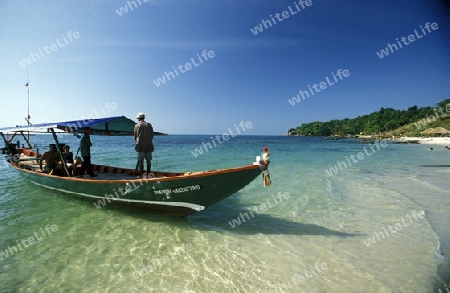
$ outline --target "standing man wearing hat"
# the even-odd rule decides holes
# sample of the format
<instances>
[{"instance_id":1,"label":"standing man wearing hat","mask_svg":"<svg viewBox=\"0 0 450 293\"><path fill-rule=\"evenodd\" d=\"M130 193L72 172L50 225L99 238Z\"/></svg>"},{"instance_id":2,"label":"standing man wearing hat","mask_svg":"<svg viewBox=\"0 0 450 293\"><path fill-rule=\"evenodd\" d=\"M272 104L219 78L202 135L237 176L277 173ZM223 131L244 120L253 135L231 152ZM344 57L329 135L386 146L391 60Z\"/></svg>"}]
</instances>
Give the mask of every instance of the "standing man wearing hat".
<instances>
[{"instance_id":1,"label":"standing man wearing hat","mask_svg":"<svg viewBox=\"0 0 450 293\"><path fill-rule=\"evenodd\" d=\"M154 150L154 146L152 141L154 133L153 132L153 128L151 124L145 121L145 113L138 113L136 118L138 121L134 128L134 135L136 144L135 149L138 153L138 161L140 176L145 177L149 176L151 168L152 153ZM144 165L143 161L145 157L147 168L147 173L145 174L143 173Z\"/></svg>"}]
</instances>

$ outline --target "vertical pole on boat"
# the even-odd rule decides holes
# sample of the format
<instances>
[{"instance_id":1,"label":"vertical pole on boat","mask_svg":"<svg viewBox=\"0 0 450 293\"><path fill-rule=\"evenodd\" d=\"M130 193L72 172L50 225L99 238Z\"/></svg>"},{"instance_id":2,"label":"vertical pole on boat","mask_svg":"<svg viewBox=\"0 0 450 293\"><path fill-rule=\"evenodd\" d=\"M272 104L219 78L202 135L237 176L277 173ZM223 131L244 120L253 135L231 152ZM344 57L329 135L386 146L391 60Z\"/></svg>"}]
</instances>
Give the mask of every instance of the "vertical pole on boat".
<instances>
[{"instance_id":1,"label":"vertical pole on boat","mask_svg":"<svg viewBox=\"0 0 450 293\"><path fill-rule=\"evenodd\" d=\"M29 85L28 68L28 63L27 65L27 82L25 86L27 91L27 99L28 103L27 108L27 116L26 120L27 122L27 126L29 126L31 124L29 120L30 120L30 112L29 107L30 109L29 92ZM29 131L28 133L28 142L29 140Z\"/></svg>"},{"instance_id":2,"label":"vertical pole on boat","mask_svg":"<svg viewBox=\"0 0 450 293\"><path fill-rule=\"evenodd\" d=\"M69 177L70 177L70 173L69 173L66 161L64 156L63 156L60 144L58 140L55 132L53 128L49 128L52 134L55 141L58 153L61 159L62 164L65 174Z\"/></svg>"}]
</instances>

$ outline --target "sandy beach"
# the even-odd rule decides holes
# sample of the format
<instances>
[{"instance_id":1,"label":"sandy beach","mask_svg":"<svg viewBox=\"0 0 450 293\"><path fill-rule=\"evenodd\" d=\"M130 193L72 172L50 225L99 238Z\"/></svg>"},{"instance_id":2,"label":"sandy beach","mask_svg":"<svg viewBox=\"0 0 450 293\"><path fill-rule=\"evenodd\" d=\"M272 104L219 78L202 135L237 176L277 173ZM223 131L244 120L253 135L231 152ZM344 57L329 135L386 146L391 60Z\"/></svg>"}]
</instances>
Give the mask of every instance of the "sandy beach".
<instances>
[{"instance_id":1,"label":"sandy beach","mask_svg":"<svg viewBox=\"0 0 450 293\"><path fill-rule=\"evenodd\" d=\"M443 145L450 147L450 137L403 137L398 140L405 141L417 141L421 144Z\"/></svg>"}]
</instances>

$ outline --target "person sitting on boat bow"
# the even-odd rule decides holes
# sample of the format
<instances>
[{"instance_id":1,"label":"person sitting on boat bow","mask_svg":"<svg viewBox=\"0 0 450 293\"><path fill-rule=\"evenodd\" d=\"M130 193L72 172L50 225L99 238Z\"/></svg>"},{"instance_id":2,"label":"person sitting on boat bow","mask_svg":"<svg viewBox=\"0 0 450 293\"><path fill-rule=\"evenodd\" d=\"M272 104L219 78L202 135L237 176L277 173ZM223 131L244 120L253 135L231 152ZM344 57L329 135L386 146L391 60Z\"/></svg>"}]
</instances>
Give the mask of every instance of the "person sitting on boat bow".
<instances>
[{"instance_id":1,"label":"person sitting on boat bow","mask_svg":"<svg viewBox=\"0 0 450 293\"><path fill-rule=\"evenodd\" d=\"M57 152L56 145L54 144L50 144L49 149L49 151L45 152L40 158L39 167L40 165L40 170L46 173L53 174L56 169L58 166L59 156ZM44 159L46 164L45 164L44 168L42 167Z\"/></svg>"},{"instance_id":2,"label":"person sitting on boat bow","mask_svg":"<svg viewBox=\"0 0 450 293\"><path fill-rule=\"evenodd\" d=\"M269 149L267 147L263 147L263 153L261 155L260 166L264 167L262 168L266 170L270 163L270 156Z\"/></svg>"},{"instance_id":3,"label":"person sitting on boat bow","mask_svg":"<svg viewBox=\"0 0 450 293\"><path fill-rule=\"evenodd\" d=\"M263 152L261 155L261 159L259 163L260 168L263 170L263 184L266 188L267 187L271 185L270 173L269 175L268 167L270 163L270 155L269 150L267 147L263 147Z\"/></svg>"}]
</instances>

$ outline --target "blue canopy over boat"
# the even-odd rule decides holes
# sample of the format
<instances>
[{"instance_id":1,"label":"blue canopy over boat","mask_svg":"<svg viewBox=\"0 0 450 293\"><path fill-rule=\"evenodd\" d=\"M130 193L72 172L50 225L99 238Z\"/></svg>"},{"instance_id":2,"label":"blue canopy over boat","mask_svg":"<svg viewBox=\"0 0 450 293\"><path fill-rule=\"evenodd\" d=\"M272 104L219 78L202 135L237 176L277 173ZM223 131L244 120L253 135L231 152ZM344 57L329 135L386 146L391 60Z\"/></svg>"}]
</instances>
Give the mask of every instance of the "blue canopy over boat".
<instances>
[{"instance_id":1,"label":"blue canopy over boat","mask_svg":"<svg viewBox=\"0 0 450 293\"><path fill-rule=\"evenodd\" d=\"M124 116L115 116L112 117L93 119L76 120L52 123L44 123L25 126L21 126L6 128L0 128L0 132L6 133L17 132L50 132L49 129L51 128L60 130L60 132L71 133L75 133L82 132L83 129L88 128L92 130L92 134L97 135L133 135L133 132L136 122Z\"/></svg>"}]
</instances>

